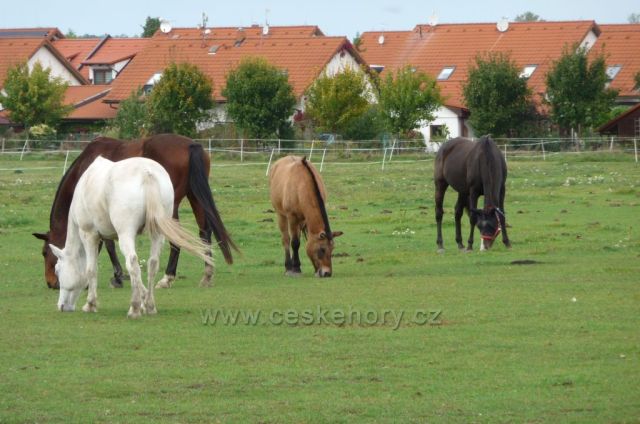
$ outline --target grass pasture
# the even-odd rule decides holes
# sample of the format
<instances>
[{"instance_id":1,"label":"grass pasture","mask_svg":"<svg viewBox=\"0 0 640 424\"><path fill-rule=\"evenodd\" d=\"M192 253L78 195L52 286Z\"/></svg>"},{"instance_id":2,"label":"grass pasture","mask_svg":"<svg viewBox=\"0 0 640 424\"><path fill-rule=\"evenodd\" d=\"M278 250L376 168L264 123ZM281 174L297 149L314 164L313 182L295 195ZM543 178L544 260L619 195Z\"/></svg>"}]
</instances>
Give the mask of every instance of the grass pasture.
<instances>
[{"instance_id":1,"label":"grass pasture","mask_svg":"<svg viewBox=\"0 0 640 424\"><path fill-rule=\"evenodd\" d=\"M510 160L506 208L513 248L507 251L498 241L491 252L460 253L454 246L453 193L446 195L444 233L446 253L436 254L431 161L393 162L382 172L379 164L326 164L323 174L329 193L329 213L333 229L346 232L336 243L333 278L313 279L307 257L303 257L303 278L285 278L279 234L269 202L265 166L238 166L238 162L217 162L211 173L214 196L227 226L242 251L233 267L225 265L218 251L215 288L198 288L202 262L184 253L180 259L179 278L172 289L156 292L158 314L134 321L126 319L130 289L110 289L108 256L100 255L98 314L82 314L83 295L74 314L56 313L57 292L45 288L40 242L30 232L46 230L51 202L58 183L64 157L0 157L0 394L0 422L492 422L638 422L640 418L640 169L629 156L603 155L558 155L544 160ZM258 324L226 323L215 311L260 313ZM196 228L186 201L180 213L186 226ZM144 236L138 242L141 259L149 254ZM349 314L360 322L340 321L340 313ZM462 232L466 241L468 223L465 219ZM315 322L304 321L308 311ZM167 246L161 261L166 264Z\"/></svg>"}]
</instances>

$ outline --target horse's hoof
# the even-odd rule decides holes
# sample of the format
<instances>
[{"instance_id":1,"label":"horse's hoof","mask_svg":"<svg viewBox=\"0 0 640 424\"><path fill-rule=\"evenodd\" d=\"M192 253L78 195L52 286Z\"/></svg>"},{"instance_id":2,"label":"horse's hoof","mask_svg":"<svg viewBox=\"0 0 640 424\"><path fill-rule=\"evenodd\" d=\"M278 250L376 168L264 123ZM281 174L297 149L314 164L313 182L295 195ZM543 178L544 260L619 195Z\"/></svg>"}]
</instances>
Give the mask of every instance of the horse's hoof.
<instances>
[{"instance_id":1,"label":"horse's hoof","mask_svg":"<svg viewBox=\"0 0 640 424\"><path fill-rule=\"evenodd\" d=\"M97 305L88 303L87 303L83 306L82 310L87 313L92 312L97 312Z\"/></svg>"},{"instance_id":2,"label":"horse's hoof","mask_svg":"<svg viewBox=\"0 0 640 424\"><path fill-rule=\"evenodd\" d=\"M437 251L438 254L443 254L445 253L445 249L443 248L438 248Z\"/></svg>"},{"instance_id":3,"label":"horse's hoof","mask_svg":"<svg viewBox=\"0 0 640 424\"><path fill-rule=\"evenodd\" d=\"M467 247L467 248L462 250L463 253L469 253L473 252L473 248L471 247Z\"/></svg>"},{"instance_id":4,"label":"horse's hoof","mask_svg":"<svg viewBox=\"0 0 640 424\"><path fill-rule=\"evenodd\" d=\"M128 314L127 313L128 318L132 319L136 319L140 318L142 314L140 310L135 310L132 308L130 308Z\"/></svg>"},{"instance_id":5,"label":"horse's hoof","mask_svg":"<svg viewBox=\"0 0 640 424\"><path fill-rule=\"evenodd\" d=\"M113 288L123 288L123 283L121 278L117 277L114 276L110 281Z\"/></svg>"},{"instance_id":6,"label":"horse's hoof","mask_svg":"<svg viewBox=\"0 0 640 424\"><path fill-rule=\"evenodd\" d=\"M157 310L155 304L151 305L147 305L146 308L146 313L149 315L153 315L157 314Z\"/></svg>"},{"instance_id":7,"label":"horse's hoof","mask_svg":"<svg viewBox=\"0 0 640 424\"><path fill-rule=\"evenodd\" d=\"M208 288L213 286L211 278L207 278L203 277L199 284L199 286L203 288Z\"/></svg>"},{"instance_id":8,"label":"horse's hoof","mask_svg":"<svg viewBox=\"0 0 640 424\"><path fill-rule=\"evenodd\" d=\"M166 275L156 284L155 288L159 289L166 288L171 288L172 284L175 279L175 276L170 276Z\"/></svg>"},{"instance_id":9,"label":"horse's hoof","mask_svg":"<svg viewBox=\"0 0 640 424\"><path fill-rule=\"evenodd\" d=\"M285 273L286 276L293 277L298 277L302 275L301 271L287 270Z\"/></svg>"}]
</instances>

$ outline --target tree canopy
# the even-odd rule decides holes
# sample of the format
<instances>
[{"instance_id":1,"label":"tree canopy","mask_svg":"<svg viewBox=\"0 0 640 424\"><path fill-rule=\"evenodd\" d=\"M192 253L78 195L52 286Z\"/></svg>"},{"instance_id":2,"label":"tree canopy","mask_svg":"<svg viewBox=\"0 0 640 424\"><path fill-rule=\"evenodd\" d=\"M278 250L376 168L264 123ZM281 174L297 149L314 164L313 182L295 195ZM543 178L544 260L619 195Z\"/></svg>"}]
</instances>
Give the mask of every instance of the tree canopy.
<instances>
[{"instance_id":1,"label":"tree canopy","mask_svg":"<svg viewBox=\"0 0 640 424\"><path fill-rule=\"evenodd\" d=\"M588 53L586 49L573 46L573 48L565 48L560 58L552 63L551 67L546 77L547 93L547 100L551 108L551 119L564 130L574 129L580 132L586 127L592 127L602 120L602 116L609 112L617 95L617 91L607 87L608 78L606 72L605 58L602 54L589 61Z\"/></svg>"},{"instance_id":2,"label":"tree canopy","mask_svg":"<svg viewBox=\"0 0 640 424\"><path fill-rule=\"evenodd\" d=\"M142 87L131 92L129 97L120 103L116 117L112 125L118 130L118 138L123 139L135 139L140 138L145 135L147 123L147 110L146 103L142 100L143 92Z\"/></svg>"},{"instance_id":3,"label":"tree canopy","mask_svg":"<svg viewBox=\"0 0 640 424\"><path fill-rule=\"evenodd\" d=\"M354 120L367 111L369 103L368 98L370 94L368 85L364 73L347 67L341 73L331 76L325 74L319 77L307 91L306 96L306 113L320 130L335 133L342 133L350 127Z\"/></svg>"},{"instance_id":4,"label":"tree canopy","mask_svg":"<svg viewBox=\"0 0 640 424\"><path fill-rule=\"evenodd\" d=\"M523 13L518 15L514 18L515 23L516 22L534 22L543 21L540 16L530 11L527 11Z\"/></svg>"},{"instance_id":5,"label":"tree canopy","mask_svg":"<svg viewBox=\"0 0 640 424\"><path fill-rule=\"evenodd\" d=\"M171 63L164 71L161 78L154 86L147 100L147 104L149 128L151 133L174 132L190 137L195 136L197 124L209 118L209 110L213 108L212 87L212 81L194 65L187 63Z\"/></svg>"},{"instance_id":6,"label":"tree canopy","mask_svg":"<svg viewBox=\"0 0 640 424\"><path fill-rule=\"evenodd\" d=\"M467 81L463 86L463 93L466 104L471 114L469 120L476 133L483 135L488 134L495 136L506 136L521 129L525 123L532 109L531 94L525 78L520 77L520 69L512 59L506 54L498 52L476 55L475 63L469 69Z\"/></svg>"},{"instance_id":7,"label":"tree canopy","mask_svg":"<svg viewBox=\"0 0 640 424\"><path fill-rule=\"evenodd\" d=\"M237 127L242 130L245 136L252 138L266 138L274 136L285 138L290 134L291 128L290 119L293 113L296 101L292 88L288 81L288 76L286 71L279 69L262 58L256 57L247 57L239 65L227 75L225 87L221 93L227 98L227 113L234 121Z\"/></svg>"},{"instance_id":8,"label":"tree canopy","mask_svg":"<svg viewBox=\"0 0 640 424\"><path fill-rule=\"evenodd\" d=\"M28 128L36 125L45 124L50 127L56 127L62 118L70 112L73 108L64 104L64 97L68 84L59 77L51 77L51 69L43 68L40 62L36 62L31 71L26 63L17 65L9 69L3 85L4 94L0 93L0 102L9 112L9 117L12 122L21 124Z\"/></svg>"},{"instance_id":9,"label":"tree canopy","mask_svg":"<svg viewBox=\"0 0 640 424\"><path fill-rule=\"evenodd\" d=\"M383 122L386 130L395 135L404 135L418 127L424 121L428 122L434 120L434 113L442 104L443 100L435 79L424 72L416 71L410 64L393 73L389 72L379 83L379 105Z\"/></svg>"},{"instance_id":10,"label":"tree canopy","mask_svg":"<svg viewBox=\"0 0 640 424\"><path fill-rule=\"evenodd\" d=\"M144 38L148 38L153 36L155 32L159 29L160 25L160 18L147 16L145 23L142 27L143 31L141 35Z\"/></svg>"}]
</instances>

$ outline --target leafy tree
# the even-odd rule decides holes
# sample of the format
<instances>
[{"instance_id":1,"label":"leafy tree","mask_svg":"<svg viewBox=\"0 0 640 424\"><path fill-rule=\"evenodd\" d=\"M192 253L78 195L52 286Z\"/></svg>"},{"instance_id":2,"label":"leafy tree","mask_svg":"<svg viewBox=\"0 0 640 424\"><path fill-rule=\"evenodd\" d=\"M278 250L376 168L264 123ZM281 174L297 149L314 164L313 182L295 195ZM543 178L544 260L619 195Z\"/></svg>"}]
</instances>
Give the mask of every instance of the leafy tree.
<instances>
[{"instance_id":1,"label":"leafy tree","mask_svg":"<svg viewBox=\"0 0 640 424\"><path fill-rule=\"evenodd\" d=\"M514 19L515 22L534 22L543 21L540 16L530 11L528 11L516 16Z\"/></svg>"},{"instance_id":2,"label":"leafy tree","mask_svg":"<svg viewBox=\"0 0 640 424\"><path fill-rule=\"evenodd\" d=\"M187 63L171 63L164 71L160 80L155 85L148 98L147 103L149 130L153 133L172 132L191 137L195 136L197 124L209 117L208 111L213 108L212 89L212 81L194 65Z\"/></svg>"},{"instance_id":3,"label":"leafy tree","mask_svg":"<svg viewBox=\"0 0 640 424\"><path fill-rule=\"evenodd\" d=\"M463 87L463 93L466 104L471 113L469 121L476 133L483 135L488 134L495 136L507 136L522 129L531 113L531 92L527 85L526 79L520 77L520 70L514 61L506 54L497 52L476 56L475 63L470 67L467 80Z\"/></svg>"},{"instance_id":4,"label":"leafy tree","mask_svg":"<svg viewBox=\"0 0 640 424\"><path fill-rule=\"evenodd\" d=\"M4 94L0 91L0 102L9 112L9 117L12 122L24 125L27 130L34 125L45 124L50 127L55 128L63 117L71 111L73 107L64 105L64 97L68 84L59 77L51 77L51 72L49 68L44 69L40 63L36 62L31 71L26 63L17 65L9 69L3 86Z\"/></svg>"},{"instance_id":5,"label":"leafy tree","mask_svg":"<svg viewBox=\"0 0 640 424\"><path fill-rule=\"evenodd\" d=\"M564 130L573 129L580 133L583 127L592 127L602 120L602 116L608 114L617 95L617 91L606 87L608 80L604 55L600 54L589 62L587 50L576 46L571 49L566 47L559 59L553 62L546 76L547 93L548 103L551 107L551 119Z\"/></svg>"},{"instance_id":6,"label":"leafy tree","mask_svg":"<svg viewBox=\"0 0 640 424\"><path fill-rule=\"evenodd\" d=\"M640 71L639 71L634 75L635 89L640 89Z\"/></svg>"},{"instance_id":7,"label":"leafy tree","mask_svg":"<svg viewBox=\"0 0 640 424\"><path fill-rule=\"evenodd\" d=\"M394 73L389 72L379 83L379 101L382 120L386 130L395 135L405 136L419 126L422 121L433 121L435 111L441 106L443 101L438 87L434 78L423 72L417 71L408 64Z\"/></svg>"},{"instance_id":8,"label":"leafy tree","mask_svg":"<svg viewBox=\"0 0 640 424\"><path fill-rule=\"evenodd\" d=\"M157 17L153 18L149 16L147 16L145 23L142 27L143 31L141 36L144 38L148 38L153 36L160 26L160 18Z\"/></svg>"},{"instance_id":9,"label":"leafy tree","mask_svg":"<svg viewBox=\"0 0 640 424\"><path fill-rule=\"evenodd\" d=\"M117 115L114 120L113 125L117 130L117 137L121 139L135 139L140 138L145 135L146 131L147 110L146 103L142 100L143 92L142 87L132 91L129 97L120 103Z\"/></svg>"},{"instance_id":10,"label":"leafy tree","mask_svg":"<svg viewBox=\"0 0 640 424\"><path fill-rule=\"evenodd\" d=\"M289 120L293 113L296 100L291 86L288 81L288 75L262 58L256 57L247 57L239 65L227 75L225 87L221 93L227 98L227 112L234 121L237 127L242 130L245 136L252 138L266 138L274 136L284 138L292 136L291 124Z\"/></svg>"},{"instance_id":11,"label":"leafy tree","mask_svg":"<svg viewBox=\"0 0 640 424\"><path fill-rule=\"evenodd\" d=\"M343 134L344 139L351 140L373 140L384 132L384 128L381 117L379 105L374 104L370 104L364 113L353 119L349 125L344 129Z\"/></svg>"},{"instance_id":12,"label":"leafy tree","mask_svg":"<svg viewBox=\"0 0 640 424\"><path fill-rule=\"evenodd\" d=\"M342 133L351 125L353 120L361 116L368 108L369 89L363 73L357 70L348 68L333 76L321 75L307 91L306 112L320 130L335 133Z\"/></svg>"},{"instance_id":13,"label":"leafy tree","mask_svg":"<svg viewBox=\"0 0 640 424\"><path fill-rule=\"evenodd\" d=\"M635 24L640 23L640 13L631 13L628 17L628 22L631 24Z\"/></svg>"},{"instance_id":14,"label":"leafy tree","mask_svg":"<svg viewBox=\"0 0 640 424\"><path fill-rule=\"evenodd\" d=\"M78 36L74 31L73 29L69 28L68 32L65 34L65 38L73 39L78 38Z\"/></svg>"}]
</instances>

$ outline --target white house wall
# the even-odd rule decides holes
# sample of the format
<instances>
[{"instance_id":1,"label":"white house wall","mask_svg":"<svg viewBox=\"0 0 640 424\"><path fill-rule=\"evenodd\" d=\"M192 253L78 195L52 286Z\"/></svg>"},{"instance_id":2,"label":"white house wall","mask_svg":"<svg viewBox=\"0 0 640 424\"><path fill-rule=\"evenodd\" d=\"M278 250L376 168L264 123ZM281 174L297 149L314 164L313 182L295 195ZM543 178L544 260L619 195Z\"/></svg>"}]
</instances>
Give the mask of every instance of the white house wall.
<instances>
[{"instance_id":1,"label":"white house wall","mask_svg":"<svg viewBox=\"0 0 640 424\"><path fill-rule=\"evenodd\" d=\"M426 142L430 141L431 135L430 126L433 125L439 126L440 125L444 125L448 128L449 136L452 138L462 136L460 125L460 119L458 114L445 106L441 106L434 114L437 117L432 121L424 124L418 129L423 135ZM472 132L469 126L465 123L469 136L471 136Z\"/></svg>"},{"instance_id":2,"label":"white house wall","mask_svg":"<svg viewBox=\"0 0 640 424\"><path fill-rule=\"evenodd\" d=\"M28 63L29 69L32 70L36 62L40 62L44 69L50 68L52 77L59 77L70 85L73 86L81 85L81 83L68 68L63 65L58 59L47 47L42 47L29 59Z\"/></svg>"}]
</instances>

